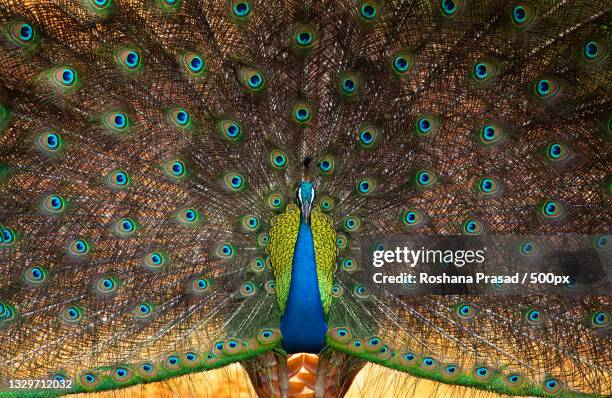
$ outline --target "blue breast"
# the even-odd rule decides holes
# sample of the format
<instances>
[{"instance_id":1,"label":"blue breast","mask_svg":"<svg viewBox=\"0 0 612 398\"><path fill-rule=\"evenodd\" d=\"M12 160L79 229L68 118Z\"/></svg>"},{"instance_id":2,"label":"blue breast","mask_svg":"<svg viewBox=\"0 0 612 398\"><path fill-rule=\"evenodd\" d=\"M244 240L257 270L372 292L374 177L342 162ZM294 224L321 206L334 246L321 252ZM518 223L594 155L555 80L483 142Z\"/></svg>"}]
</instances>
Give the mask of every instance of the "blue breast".
<instances>
[{"instance_id":1,"label":"blue breast","mask_svg":"<svg viewBox=\"0 0 612 398\"><path fill-rule=\"evenodd\" d=\"M293 259L291 281L287 305L280 326L283 337L282 346L289 353L319 353L323 348L327 327L320 296L316 267L312 231L310 225L301 222Z\"/></svg>"}]
</instances>

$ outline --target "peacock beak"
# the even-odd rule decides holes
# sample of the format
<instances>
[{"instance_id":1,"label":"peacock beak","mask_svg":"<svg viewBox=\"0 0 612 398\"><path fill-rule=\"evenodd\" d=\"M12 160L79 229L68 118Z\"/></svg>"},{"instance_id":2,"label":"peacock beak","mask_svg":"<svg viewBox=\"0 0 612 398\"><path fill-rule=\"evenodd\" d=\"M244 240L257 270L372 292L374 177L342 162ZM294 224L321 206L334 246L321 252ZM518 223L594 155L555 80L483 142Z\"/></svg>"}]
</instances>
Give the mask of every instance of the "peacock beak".
<instances>
[{"instance_id":1,"label":"peacock beak","mask_svg":"<svg viewBox=\"0 0 612 398\"><path fill-rule=\"evenodd\" d=\"M309 202L302 202L301 207L301 211L303 219L305 223L309 223L310 219L311 211L311 203Z\"/></svg>"}]
</instances>

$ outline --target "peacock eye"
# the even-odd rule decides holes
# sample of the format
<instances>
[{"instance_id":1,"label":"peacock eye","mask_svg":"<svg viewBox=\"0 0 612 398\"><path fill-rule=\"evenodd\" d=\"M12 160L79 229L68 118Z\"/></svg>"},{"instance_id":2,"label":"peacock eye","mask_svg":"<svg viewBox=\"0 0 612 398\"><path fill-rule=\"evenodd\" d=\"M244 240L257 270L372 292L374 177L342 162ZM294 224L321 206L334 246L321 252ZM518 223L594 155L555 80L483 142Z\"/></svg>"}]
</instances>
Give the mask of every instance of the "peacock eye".
<instances>
[{"instance_id":1,"label":"peacock eye","mask_svg":"<svg viewBox=\"0 0 612 398\"><path fill-rule=\"evenodd\" d=\"M204 64L202 58L198 56L194 56L189 62L189 66L192 71L197 73L198 72L203 68Z\"/></svg>"},{"instance_id":2,"label":"peacock eye","mask_svg":"<svg viewBox=\"0 0 612 398\"><path fill-rule=\"evenodd\" d=\"M252 68L244 68L240 74L242 83L249 91L254 92L258 92L262 90L265 84L265 80L263 74L259 70Z\"/></svg>"},{"instance_id":3,"label":"peacock eye","mask_svg":"<svg viewBox=\"0 0 612 398\"><path fill-rule=\"evenodd\" d=\"M547 146L546 153L547 156L550 161L563 164L565 160L569 158L571 154L570 148L563 143L559 142L552 142Z\"/></svg>"},{"instance_id":4,"label":"peacock eye","mask_svg":"<svg viewBox=\"0 0 612 398\"><path fill-rule=\"evenodd\" d=\"M256 272L260 272L264 270L265 266L265 263L263 259L261 258L256 258L252 260L250 264L252 270Z\"/></svg>"},{"instance_id":5,"label":"peacock eye","mask_svg":"<svg viewBox=\"0 0 612 398\"><path fill-rule=\"evenodd\" d=\"M129 132L130 120L127 114L123 112L111 112L106 115L102 120L104 125L110 132L120 134L124 134Z\"/></svg>"},{"instance_id":6,"label":"peacock eye","mask_svg":"<svg viewBox=\"0 0 612 398\"><path fill-rule=\"evenodd\" d=\"M41 210L46 214L51 215L59 215L63 213L66 209L66 202L64 198L58 195L53 194L44 198L41 206Z\"/></svg>"},{"instance_id":7,"label":"peacock eye","mask_svg":"<svg viewBox=\"0 0 612 398\"><path fill-rule=\"evenodd\" d=\"M228 125L227 130L227 134L228 136L233 138L237 136L238 135L240 130L238 126L236 124L232 123L233 124Z\"/></svg>"},{"instance_id":8,"label":"peacock eye","mask_svg":"<svg viewBox=\"0 0 612 398\"><path fill-rule=\"evenodd\" d=\"M361 11L362 16L363 16L367 19L371 19L375 17L376 13L376 12L375 8L370 5L367 4L362 6Z\"/></svg>"},{"instance_id":9,"label":"peacock eye","mask_svg":"<svg viewBox=\"0 0 612 398\"><path fill-rule=\"evenodd\" d=\"M342 259L341 265L342 269L350 273L358 269L358 262L354 259L350 257L348 257L343 260Z\"/></svg>"},{"instance_id":10,"label":"peacock eye","mask_svg":"<svg viewBox=\"0 0 612 398\"><path fill-rule=\"evenodd\" d=\"M425 169L417 171L415 176L416 184L418 188L423 189L428 189L434 186L437 180L436 175L432 171Z\"/></svg>"},{"instance_id":11,"label":"peacock eye","mask_svg":"<svg viewBox=\"0 0 612 398\"><path fill-rule=\"evenodd\" d=\"M123 189L127 187L130 183L130 178L128 174L124 171L120 170L116 170L111 172L107 178L107 184L112 188L119 189Z\"/></svg>"},{"instance_id":12,"label":"peacock eye","mask_svg":"<svg viewBox=\"0 0 612 398\"><path fill-rule=\"evenodd\" d=\"M612 240L611 240L609 235L599 235L594 238L594 245L596 250L601 251L606 251L612 247Z\"/></svg>"},{"instance_id":13,"label":"peacock eye","mask_svg":"<svg viewBox=\"0 0 612 398\"><path fill-rule=\"evenodd\" d=\"M75 93L80 86L77 71L73 68L69 66L54 67L47 71L48 80L51 87L55 89L55 91L61 94L70 94Z\"/></svg>"},{"instance_id":14,"label":"peacock eye","mask_svg":"<svg viewBox=\"0 0 612 398\"><path fill-rule=\"evenodd\" d=\"M471 74L474 79L477 83L483 83L489 81L498 75L500 71L498 65L498 63L492 60L479 60L474 63Z\"/></svg>"},{"instance_id":15,"label":"peacock eye","mask_svg":"<svg viewBox=\"0 0 612 398\"><path fill-rule=\"evenodd\" d=\"M133 49L125 48L118 51L116 57L116 63L120 66L126 71L131 73L136 71L140 69L141 64L141 57L137 50Z\"/></svg>"},{"instance_id":16,"label":"peacock eye","mask_svg":"<svg viewBox=\"0 0 612 398\"><path fill-rule=\"evenodd\" d=\"M345 78L342 82L342 87L345 93L352 93L356 91L357 87L357 83L353 79L349 78Z\"/></svg>"},{"instance_id":17,"label":"peacock eye","mask_svg":"<svg viewBox=\"0 0 612 398\"><path fill-rule=\"evenodd\" d=\"M334 206L334 201L331 197L327 196L323 196L320 203L323 211L328 212L332 210Z\"/></svg>"},{"instance_id":18,"label":"peacock eye","mask_svg":"<svg viewBox=\"0 0 612 398\"><path fill-rule=\"evenodd\" d=\"M132 236L136 232L137 226L135 221L129 218L122 218L117 220L113 226L113 230L115 234L119 237L126 238Z\"/></svg>"},{"instance_id":19,"label":"peacock eye","mask_svg":"<svg viewBox=\"0 0 612 398\"><path fill-rule=\"evenodd\" d=\"M528 4L520 4L513 7L511 12L512 22L514 26L520 29L524 28L531 24L535 18L536 14L536 10L532 6Z\"/></svg>"},{"instance_id":20,"label":"peacock eye","mask_svg":"<svg viewBox=\"0 0 612 398\"><path fill-rule=\"evenodd\" d=\"M268 203L269 207L275 210L278 210L282 208L283 203L283 199L281 195L276 193L272 194L268 197Z\"/></svg>"},{"instance_id":21,"label":"peacock eye","mask_svg":"<svg viewBox=\"0 0 612 398\"><path fill-rule=\"evenodd\" d=\"M425 370L428 371L432 371L438 368L438 361L433 358L429 357L423 357L421 361L420 367Z\"/></svg>"},{"instance_id":22,"label":"peacock eye","mask_svg":"<svg viewBox=\"0 0 612 398\"><path fill-rule=\"evenodd\" d=\"M455 308L455 313L459 318L464 319L464 320L473 318L476 314L476 310L475 309L472 305L468 304L461 304Z\"/></svg>"},{"instance_id":23,"label":"peacock eye","mask_svg":"<svg viewBox=\"0 0 612 398\"><path fill-rule=\"evenodd\" d=\"M155 271L161 269L165 265L167 261L165 256L162 252L158 251L154 251L149 253L145 255L143 262L145 267L151 270Z\"/></svg>"},{"instance_id":24,"label":"peacock eye","mask_svg":"<svg viewBox=\"0 0 612 398\"><path fill-rule=\"evenodd\" d=\"M520 251L522 255L529 256L533 256L537 254L538 252L538 246L534 243L530 241L525 241L521 243L520 247Z\"/></svg>"},{"instance_id":25,"label":"peacock eye","mask_svg":"<svg viewBox=\"0 0 612 398\"><path fill-rule=\"evenodd\" d=\"M24 276L25 282L31 286L39 286L48 280L48 272L44 267L40 266L33 266L26 270ZM2 310L0 307L0 319L2 315Z\"/></svg>"},{"instance_id":26,"label":"peacock eye","mask_svg":"<svg viewBox=\"0 0 612 398\"><path fill-rule=\"evenodd\" d=\"M191 227L196 226L200 222L201 218L199 211L193 208L185 208L179 210L176 214L176 219L181 225Z\"/></svg>"},{"instance_id":27,"label":"peacock eye","mask_svg":"<svg viewBox=\"0 0 612 398\"><path fill-rule=\"evenodd\" d=\"M481 222L477 220L471 219L467 219L469 220L464 221L462 228L465 235L480 235L483 231L483 227Z\"/></svg>"},{"instance_id":28,"label":"peacock eye","mask_svg":"<svg viewBox=\"0 0 612 398\"><path fill-rule=\"evenodd\" d=\"M341 234L337 234L336 242L336 246L341 250L343 250L347 248L349 241L348 243L348 239L345 235Z\"/></svg>"},{"instance_id":29,"label":"peacock eye","mask_svg":"<svg viewBox=\"0 0 612 398\"><path fill-rule=\"evenodd\" d=\"M550 221L557 220L563 217L564 213L564 210L562 206L558 201L553 200L549 200L544 202L540 205L540 213L545 219Z\"/></svg>"},{"instance_id":30,"label":"peacock eye","mask_svg":"<svg viewBox=\"0 0 612 398\"><path fill-rule=\"evenodd\" d=\"M511 374L506 377L506 384L510 387L514 389L521 387L524 382L524 377L519 374Z\"/></svg>"},{"instance_id":31,"label":"peacock eye","mask_svg":"<svg viewBox=\"0 0 612 398\"><path fill-rule=\"evenodd\" d=\"M115 176L116 183L119 185L124 185L126 182L127 181L127 177L125 173L123 172L117 172Z\"/></svg>"},{"instance_id":32,"label":"peacock eye","mask_svg":"<svg viewBox=\"0 0 612 398\"><path fill-rule=\"evenodd\" d=\"M559 83L556 79L550 78L543 78L538 80L534 83L536 96L542 99L549 99L555 96L559 93L560 89Z\"/></svg>"},{"instance_id":33,"label":"peacock eye","mask_svg":"<svg viewBox=\"0 0 612 398\"><path fill-rule=\"evenodd\" d=\"M88 242L83 239L79 239L74 241L70 244L69 249L70 254L74 255L75 256L84 256L88 254L90 250L90 246Z\"/></svg>"},{"instance_id":34,"label":"peacock eye","mask_svg":"<svg viewBox=\"0 0 612 398\"><path fill-rule=\"evenodd\" d=\"M185 163L181 160L177 159L172 159L167 161L164 165L164 170L167 176L177 181L183 179L186 175L186 167Z\"/></svg>"},{"instance_id":35,"label":"peacock eye","mask_svg":"<svg viewBox=\"0 0 612 398\"><path fill-rule=\"evenodd\" d=\"M111 375L112 379L117 382L119 383L123 383L130 379L132 375L132 371L130 369L123 367L117 367Z\"/></svg>"},{"instance_id":36,"label":"peacock eye","mask_svg":"<svg viewBox=\"0 0 612 398\"><path fill-rule=\"evenodd\" d=\"M274 149L270 154L270 162L273 168L277 170L283 170L287 168L288 162L285 152L281 151L282 150Z\"/></svg>"},{"instance_id":37,"label":"peacock eye","mask_svg":"<svg viewBox=\"0 0 612 398\"><path fill-rule=\"evenodd\" d=\"M334 172L335 166L335 160L333 156L328 154L323 156L322 156L317 163L317 165L321 174L326 175L330 175Z\"/></svg>"},{"instance_id":38,"label":"peacock eye","mask_svg":"<svg viewBox=\"0 0 612 398\"><path fill-rule=\"evenodd\" d=\"M438 131L440 126L440 122L439 118L432 114L423 114L416 119L415 126L416 135L419 137L424 138L432 135Z\"/></svg>"},{"instance_id":39,"label":"peacock eye","mask_svg":"<svg viewBox=\"0 0 612 398\"><path fill-rule=\"evenodd\" d=\"M235 18L242 19L248 17L251 12L251 7L250 2L246 1L234 1L231 9L233 14Z\"/></svg>"},{"instance_id":40,"label":"peacock eye","mask_svg":"<svg viewBox=\"0 0 612 398\"><path fill-rule=\"evenodd\" d=\"M352 72L348 72L342 75L341 75L339 83L340 93L346 98L352 98L356 96L359 91L360 85L360 81L359 77L356 73Z\"/></svg>"},{"instance_id":41,"label":"peacock eye","mask_svg":"<svg viewBox=\"0 0 612 398\"><path fill-rule=\"evenodd\" d=\"M561 388L561 383L557 380L553 378L549 378L545 380L543 384L543 388L546 393L551 395L555 394L559 392Z\"/></svg>"},{"instance_id":42,"label":"peacock eye","mask_svg":"<svg viewBox=\"0 0 612 398\"><path fill-rule=\"evenodd\" d=\"M516 22L520 24L524 22L526 18L526 12L523 6L516 6L513 10L513 17Z\"/></svg>"},{"instance_id":43,"label":"peacock eye","mask_svg":"<svg viewBox=\"0 0 612 398\"><path fill-rule=\"evenodd\" d=\"M420 211L412 209L411 210L407 210L402 213L402 220L404 224L408 227L414 227L422 223L423 221L423 215Z\"/></svg>"},{"instance_id":44,"label":"peacock eye","mask_svg":"<svg viewBox=\"0 0 612 398\"><path fill-rule=\"evenodd\" d=\"M148 318L152 315L153 309L152 305L148 303L143 303L136 305L136 306L134 310L134 315L137 317L135 318L144 319Z\"/></svg>"},{"instance_id":45,"label":"peacock eye","mask_svg":"<svg viewBox=\"0 0 612 398\"><path fill-rule=\"evenodd\" d=\"M597 40L589 40L583 45L582 50L582 55L585 60L591 63L601 61L607 58L607 54L608 52L604 42Z\"/></svg>"},{"instance_id":46,"label":"peacock eye","mask_svg":"<svg viewBox=\"0 0 612 398\"><path fill-rule=\"evenodd\" d=\"M374 178L370 178L368 177L357 181L356 184L356 189L358 194L365 196L367 196L373 193L377 187L377 182Z\"/></svg>"},{"instance_id":47,"label":"peacock eye","mask_svg":"<svg viewBox=\"0 0 612 398\"><path fill-rule=\"evenodd\" d=\"M126 123L126 118L124 114L117 114L113 116L113 122L114 126L118 128L122 128L125 127Z\"/></svg>"},{"instance_id":48,"label":"peacock eye","mask_svg":"<svg viewBox=\"0 0 612 398\"><path fill-rule=\"evenodd\" d=\"M479 64L476 64L474 70L477 77L482 79L482 78L486 77L487 73L487 69L485 64L481 63L477 63Z\"/></svg>"},{"instance_id":49,"label":"peacock eye","mask_svg":"<svg viewBox=\"0 0 612 398\"><path fill-rule=\"evenodd\" d=\"M205 58L201 55L193 52L186 52L180 56L182 68L187 75L194 78L198 78L202 77L206 75L206 62Z\"/></svg>"},{"instance_id":50,"label":"peacock eye","mask_svg":"<svg viewBox=\"0 0 612 398\"><path fill-rule=\"evenodd\" d=\"M484 145L488 145L493 144L499 142L503 138L504 134L503 130L500 126L490 123L492 124L485 124L480 130L480 139Z\"/></svg>"},{"instance_id":51,"label":"peacock eye","mask_svg":"<svg viewBox=\"0 0 612 398\"><path fill-rule=\"evenodd\" d=\"M111 4L111 0L90 0L93 4L95 6L99 8L104 8L110 5Z\"/></svg>"},{"instance_id":52,"label":"peacock eye","mask_svg":"<svg viewBox=\"0 0 612 398\"><path fill-rule=\"evenodd\" d=\"M443 16L448 17L452 17L456 15L460 10L463 4L463 0L440 0L439 7L441 12Z\"/></svg>"},{"instance_id":53,"label":"peacock eye","mask_svg":"<svg viewBox=\"0 0 612 398\"><path fill-rule=\"evenodd\" d=\"M76 73L73 69L69 68L61 68L63 69L58 69L56 73L57 79L59 81L63 84L67 86L72 85L76 80Z\"/></svg>"},{"instance_id":54,"label":"peacock eye","mask_svg":"<svg viewBox=\"0 0 612 398\"><path fill-rule=\"evenodd\" d=\"M394 60L394 64L396 68L398 71L402 72L408 69L409 65L408 61L403 57L399 56Z\"/></svg>"},{"instance_id":55,"label":"peacock eye","mask_svg":"<svg viewBox=\"0 0 612 398\"><path fill-rule=\"evenodd\" d=\"M233 246L229 243L224 243L220 245L215 249L215 254L222 259L227 260L231 259L235 254L235 250Z\"/></svg>"},{"instance_id":56,"label":"peacock eye","mask_svg":"<svg viewBox=\"0 0 612 398\"><path fill-rule=\"evenodd\" d=\"M30 24L24 24L20 26L19 31L19 38L22 40L26 42L31 40L33 36L33 30Z\"/></svg>"},{"instance_id":57,"label":"peacock eye","mask_svg":"<svg viewBox=\"0 0 612 398\"><path fill-rule=\"evenodd\" d=\"M18 21L10 23L7 29L8 38L15 44L21 47L31 46L35 40L37 32L32 25L26 22Z\"/></svg>"},{"instance_id":58,"label":"peacock eye","mask_svg":"<svg viewBox=\"0 0 612 398\"><path fill-rule=\"evenodd\" d=\"M245 188L245 181L242 175L237 173L227 173L224 178L225 186L232 192L239 192Z\"/></svg>"},{"instance_id":59,"label":"peacock eye","mask_svg":"<svg viewBox=\"0 0 612 398\"><path fill-rule=\"evenodd\" d=\"M374 147L377 143L380 137L380 132L377 127L371 126L366 126L359 130L359 143L362 149L370 149Z\"/></svg>"},{"instance_id":60,"label":"peacock eye","mask_svg":"<svg viewBox=\"0 0 612 398\"><path fill-rule=\"evenodd\" d=\"M6 246L11 245L15 243L15 234L10 228L4 227L0 224L0 246Z\"/></svg>"},{"instance_id":61,"label":"peacock eye","mask_svg":"<svg viewBox=\"0 0 612 398\"><path fill-rule=\"evenodd\" d=\"M170 111L169 114L170 119L175 126L179 128L185 128L189 126L191 119L190 115L187 111L181 108L175 108Z\"/></svg>"},{"instance_id":62,"label":"peacock eye","mask_svg":"<svg viewBox=\"0 0 612 398\"><path fill-rule=\"evenodd\" d=\"M52 156L60 152L62 144L62 138L57 132L53 131L51 132L47 132L39 135L35 142L38 149L45 154Z\"/></svg>"},{"instance_id":63,"label":"peacock eye","mask_svg":"<svg viewBox=\"0 0 612 398\"><path fill-rule=\"evenodd\" d=\"M529 309L525 314L525 318L528 323L533 324L539 324L543 322L544 318L541 312L537 309Z\"/></svg>"},{"instance_id":64,"label":"peacock eye","mask_svg":"<svg viewBox=\"0 0 612 398\"><path fill-rule=\"evenodd\" d=\"M584 46L584 54L587 59L592 60L596 58L598 53L599 53L599 46L597 42L593 41L588 41Z\"/></svg>"},{"instance_id":65,"label":"peacock eye","mask_svg":"<svg viewBox=\"0 0 612 398\"><path fill-rule=\"evenodd\" d=\"M490 193L495 190L495 185L493 180L489 178L482 178L479 184L480 189L485 193Z\"/></svg>"},{"instance_id":66,"label":"peacock eye","mask_svg":"<svg viewBox=\"0 0 612 398\"><path fill-rule=\"evenodd\" d=\"M75 324L80 322L83 318L83 310L79 307L75 306L71 306L64 309L64 310L61 315L61 316L66 323L71 324Z\"/></svg>"},{"instance_id":67,"label":"peacock eye","mask_svg":"<svg viewBox=\"0 0 612 398\"><path fill-rule=\"evenodd\" d=\"M208 279L203 277L199 277L194 280L192 280L188 286L188 291L189 289L192 293L199 294L207 293L210 289L211 285L211 283Z\"/></svg>"},{"instance_id":68,"label":"peacock eye","mask_svg":"<svg viewBox=\"0 0 612 398\"><path fill-rule=\"evenodd\" d=\"M312 114L311 107L307 103L303 102L299 102L294 105L292 116L295 123L301 126L306 125L311 120Z\"/></svg>"},{"instance_id":69,"label":"peacock eye","mask_svg":"<svg viewBox=\"0 0 612 398\"><path fill-rule=\"evenodd\" d=\"M148 363L145 363L141 365L140 368L146 374L151 373L154 369L153 365Z\"/></svg>"},{"instance_id":70,"label":"peacock eye","mask_svg":"<svg viewBox=\"0 0 612 398\"><path fill-rule=\"evenodd\" d=\"M475 378L479 381L484 382L488 381L493 377L493 373L488 367L484 366L480 366L480 367L475 368L472 373Z\"/></svg>"},{"instance_id":71,"label":"peacock eye","mask_svg":"<svg viewBox=\"0 0 612 398\"><path fill-rule=\"evenodd\" d=\"M604 311L597 311L593 313L592 314L590 318L591 323L591 327L596 328L604 328L610 325L611 320L610 317L609 313Z\"/></svg>"},{"instance_id":72,"label":"peacock eye","mask_svg":"<svg viewBox=\"0 0 612 398\"><path fill-rule=\"evenodd\" d=\"M241 290L241 295L245 297L249 297L254 295L256 291L255 285L251 282L246 282L242 285Z\"/></svg>"},{"instance_id":73,"label":"peacock eye","mask_svg":"<svg viewBox=\"0 0 612 398\"><path fill-rule=\"evenodd\" d=\"M418 125L420 132L424 133L424 134L428 133L431 129L431 125L432 125L430 121L426 119L421 119L423 120L419 120Z\"/></svg>"},{"instance_id":74,"label":"peacock eye","mask_svg":"<svg viewBox=\"0 0 612 398\"><path fill-rule=\"evenodd\" d=\"M311 43L312 41L312 35L308 32L301 32L297 37L300 45L307 45Z\"/></svg>"},{"instance_id":75,"label":"peacock eye","mask_svg":"<svg viewBox=\"0 0 612 398\"><path fill-rule=\"evenodd\" d=\"M344 231L349 232L354 232L358 231L361 227L362 223L361 219L355 216L349 216L344 219L343 223L343 227Z\"/></svg>"},{"instance_id":76,"label":"peacock eye","mask_svg":"<svg viewBox=\"0 0 612 398\"><path fill-rule=\"evenodd\" d=\"M252 215L242 216L241 223L244 231L247 232L256 232L259 230L260 226L260 222L258 217Z\"/></svg>"},{"instance_id":77,"label":"peacock eye","mask_svg":"<svg viewBox=\"0 0 612 398\"><path fill-rule=\"evenodd\" d=\"M359 15L364 23L370 23L374 21L379 16L380 10L380 6L378 1L374 0L362 0L358 5Z\"/></svg>"},{"instance_id":78,"label":"peacock eye","mask_svg":"<svg viewBox=\"0 0 612 398\"><path fill-rule=\"evenodd\" d=\"M105 291L106 292L114 290L115 285L116 285L113 279L107 277L102 279L98 282L98 287L99 287L101 291Z\"/></svg>"}]
</instances>

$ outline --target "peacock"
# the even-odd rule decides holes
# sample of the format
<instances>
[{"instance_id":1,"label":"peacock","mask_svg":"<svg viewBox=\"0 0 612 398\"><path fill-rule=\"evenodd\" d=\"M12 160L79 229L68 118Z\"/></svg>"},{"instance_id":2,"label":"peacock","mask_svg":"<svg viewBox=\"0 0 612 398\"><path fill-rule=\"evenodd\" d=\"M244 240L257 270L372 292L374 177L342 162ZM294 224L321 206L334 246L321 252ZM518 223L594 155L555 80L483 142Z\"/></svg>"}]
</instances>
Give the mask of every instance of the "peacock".
<instances>
[{"instance_id":1,"label":"peacock","mask_svg":"<svg viewBox=\"0 0 612 398\"><path fill-rule=\"evenodd\" d=\"M0 397L54 397L72 393L116 390L240 363L260 397L291 397L289 354L317 354L312 394L316 397L343 397L363 365L372 363L392 372L397 389L409 378L428 379L462 391L524 396L603 397L612 395L612 299L604 294L555 295L537 292L521 295L470 294L420 295L373 291L363 279L365 241L402 236L588 236L598 254L612 249L612 135L611 2L579 0L0 0Z\"/></svg>"}]
</instances>

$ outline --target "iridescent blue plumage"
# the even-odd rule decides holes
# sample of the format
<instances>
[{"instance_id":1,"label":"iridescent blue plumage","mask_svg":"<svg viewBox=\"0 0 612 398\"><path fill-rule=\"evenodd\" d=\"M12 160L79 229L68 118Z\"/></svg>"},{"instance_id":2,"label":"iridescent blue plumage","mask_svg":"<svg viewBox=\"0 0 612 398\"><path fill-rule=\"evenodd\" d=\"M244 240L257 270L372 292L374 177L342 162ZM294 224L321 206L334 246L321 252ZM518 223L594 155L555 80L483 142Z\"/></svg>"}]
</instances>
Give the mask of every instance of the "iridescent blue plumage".
<instances>
[{"instance_id":1,"label":"iridescent blue plumage","mask_svg":"<svg viewBox=\"0 0 612 398\"><path fill-rule=\"evenodd\" d=\"M311 225L301 221L294 254L289 295L285 312L281 319L280 328L283 335L282 347L290 353L297 353L301 352L318 353L324 348L324 341L327 329L327 325L324 314L319 291Z\"/></svg>"}]
</instances>

